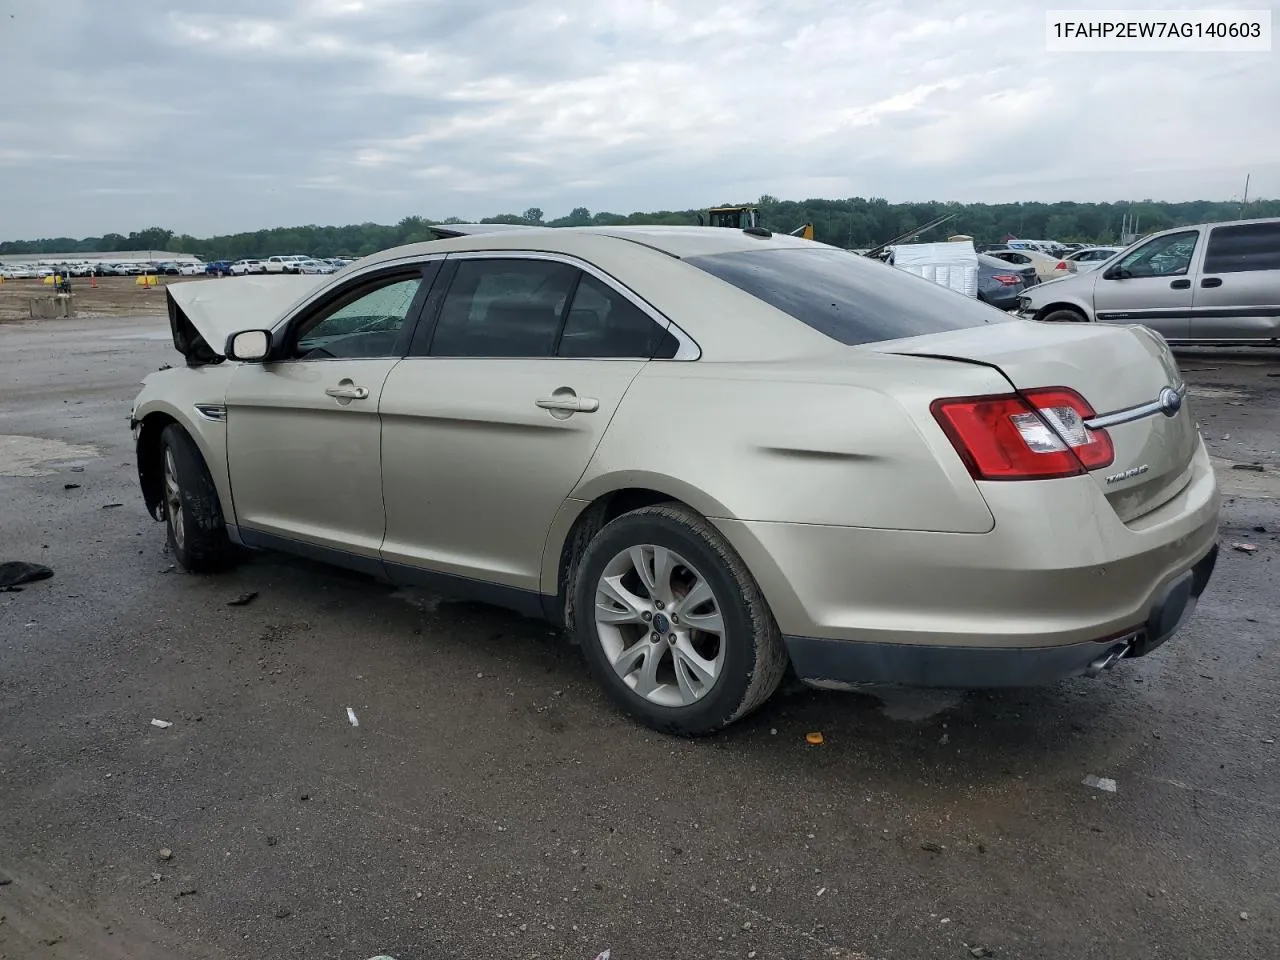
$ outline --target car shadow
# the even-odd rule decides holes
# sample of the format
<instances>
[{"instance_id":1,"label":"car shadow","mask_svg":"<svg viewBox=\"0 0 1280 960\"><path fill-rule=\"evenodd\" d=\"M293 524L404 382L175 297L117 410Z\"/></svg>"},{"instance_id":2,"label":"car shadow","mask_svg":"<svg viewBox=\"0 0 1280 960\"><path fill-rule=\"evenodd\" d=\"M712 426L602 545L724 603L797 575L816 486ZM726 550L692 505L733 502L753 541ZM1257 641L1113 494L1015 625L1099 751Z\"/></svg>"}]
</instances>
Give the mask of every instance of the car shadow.
<instances>
[{"instance_id":1,"label":"car shadow","mask_svg":"<svg viewBox=\"0 0 1280 960\"><path fill-rule=\"evenodd\" d=\"M964 691L871 686L853 692L812 690L790 677L764 707L718 734L685 742L694 753L724 752L746 767L804 778L807 783L845 790L871 776L879 788L934 791L962 785L970 789L1002 788L1021 779L1041 779L1060 768L1075 776L1140 722L1129 663L1124 665L1096 680L1077 679L1037 688ZM315 594L323 594L319 610L378 617L377 643L385 654L408 654L429 638L461 677L486 677L498 663L506 674L526 677L527 710L543 734L597 741L604 730L620 751L653 742L658 734L622 716L596 686L578 649L547 623L481 603L406 590L311 560L260 552L232 577L246 587L266 578L281 602L316 608ZM419 688L428 676L393 677L384 694L396 696L395 684ZM805 735L821 733L822 744L809 744ZM467 709L489 710L480 700ZM477 715L477 725L494 719Z\"/></svg>"}]
</instances>

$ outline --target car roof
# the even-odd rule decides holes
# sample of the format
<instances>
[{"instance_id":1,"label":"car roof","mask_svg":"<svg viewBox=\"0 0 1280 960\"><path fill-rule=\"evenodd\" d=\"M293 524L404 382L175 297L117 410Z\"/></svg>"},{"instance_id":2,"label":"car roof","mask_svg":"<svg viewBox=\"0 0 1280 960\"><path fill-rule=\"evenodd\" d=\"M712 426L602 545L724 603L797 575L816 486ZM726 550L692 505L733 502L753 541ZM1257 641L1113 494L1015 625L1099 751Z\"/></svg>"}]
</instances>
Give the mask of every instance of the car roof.
<instances>
[{"instance_id":1,"label":"car roof","mask_svg":"<svg viewBox=\"0 0 1280 960\"><path fill-rule=\"evenodd\" d=\"M767 249L836 248L784 234L750 234L745 231L728 228L685 226L607 226L553 228L549 227L521 226L514 230L485 231L401 246L376 253L358 262L360 267L442 252L492 250L526 250L546 252L580 253L596 244L627 241L678 258ZM444 225L449 230L462 225Z\"/></svg>"}]
</instances>

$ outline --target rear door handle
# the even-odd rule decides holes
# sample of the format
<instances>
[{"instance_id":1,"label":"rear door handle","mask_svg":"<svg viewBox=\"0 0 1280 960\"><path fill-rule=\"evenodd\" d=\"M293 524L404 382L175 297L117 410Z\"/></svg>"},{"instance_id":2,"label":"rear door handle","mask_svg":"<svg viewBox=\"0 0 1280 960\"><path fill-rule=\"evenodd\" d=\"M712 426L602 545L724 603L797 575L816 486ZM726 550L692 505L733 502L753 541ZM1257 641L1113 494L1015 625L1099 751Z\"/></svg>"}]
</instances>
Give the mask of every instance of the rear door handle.
<instances>
[{"instance_id":1,"label":"rear door handle","mask_svg":"<svg viewBox=\"0 0 1280 960\"><path fill-rule=\"evenodd\" d=\"M1201 280L1201 287L1205 288L1220 287L1223 282L1221 278L1215 277L1208 277Z\"/></svg>"},{"instance_id":2,"label":"rear door handle","mask_svg":"<svg viewBox=\"0 0 1280 960\"><path fill-rule=\"evenodd\" d=\"M325 390L326 395L335 399L356 400L368 399L369 391L366 387L353 385L348 381L344 381L343 384L336 387L330 387Z\"/></svg>"},{"instance_id":3,"label":"rear door handle","mask_svg":"<svg viewBox=\"0 0 1280 960\"><path fill-rule=\"evenodd\" d=\"M570 389L563 387L548 397L540 397L534 401L540 407L553 412L574 413L593 413L600 409L600 401L594 397L580 397Z\"/></svg>"},{"instance_id":4,"label":"rear door handle","mask_svg":"<svg viewBox=\"0 0 1280 960\"><path fill-rule=\"evenodd\" d=\"M1188 289L1191 285L1191 281L1188 279L1178 279L1171 282L1170 287L1173 289Z\"/></svg>"}]
</instances>

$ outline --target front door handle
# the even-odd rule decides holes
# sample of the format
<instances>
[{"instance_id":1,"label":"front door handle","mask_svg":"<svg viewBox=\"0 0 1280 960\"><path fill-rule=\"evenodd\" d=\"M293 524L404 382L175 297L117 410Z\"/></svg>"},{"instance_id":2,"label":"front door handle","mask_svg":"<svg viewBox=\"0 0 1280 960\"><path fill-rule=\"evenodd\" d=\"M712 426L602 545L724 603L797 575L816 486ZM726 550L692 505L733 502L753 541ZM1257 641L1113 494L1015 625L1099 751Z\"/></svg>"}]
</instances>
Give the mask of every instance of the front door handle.
<instances>
[{"instance_id":1,"label":"front door handle","mask_svg":"<svg viewBox=\"0 0 1280 960\"><path fill-rule=\"evenodd\" d=\"M327 396L341 400L360 400L367 399L369 395L369 388L354 385L350 380L343 380L339 386L327 388L325 392Z\"/></svg>"},{"instance_id":2,"label":"front door handle","mask_svg":"<svg viewBox=\"0 0 1280 960\"><path fill-rule=\"evenodd\" d=\"M1206 288L1220 287L1223 282L1221 278L1215 277L1208 277L1201 280L1201 287Z\"/></svg>"},{"instance_id":3,"label":"front door handle","mask_svg":"<svg viewBox=\"0 0 1280 960\"><path fill-rule=\"evenodd\" d=\"M1169 284L1172 289L1189 289L1191 285L1190 279L1176 279Z\"/></svg>"}]
</instances>

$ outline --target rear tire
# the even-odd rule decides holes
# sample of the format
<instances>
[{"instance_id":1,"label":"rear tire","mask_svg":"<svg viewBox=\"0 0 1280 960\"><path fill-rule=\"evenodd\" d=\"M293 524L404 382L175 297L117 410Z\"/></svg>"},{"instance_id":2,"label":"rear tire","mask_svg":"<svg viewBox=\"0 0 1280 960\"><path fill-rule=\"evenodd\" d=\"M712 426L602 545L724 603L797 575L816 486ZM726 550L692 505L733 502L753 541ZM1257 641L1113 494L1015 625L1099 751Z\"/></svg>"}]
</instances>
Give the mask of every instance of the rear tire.
<instances>
[{"instance_id":1,"label":"rear tire","mask_svg":"<svg viewBox=\"0 0 1280 960\"><path fill-rule=\"evenodd\" d=\"M233 566L237 551L228 536L215 485L199 450L187 432L176 424L168 424L161 435L163 503L168 543L179 563L185 570L201 573L218 572Z\"/></svg>"},{"instance_id":2,"label":"rear tire","mask_svg":"<svg viewBox=\"0 0 1280 960\"><path fill-rule=\"evenodd\" d=\"M1041 322L1050 323L1078 323L1089 322L1083 314L1076 310L1068 308L1063 308L1052 311L1041 318Z\"/></svg>"},{"instance_id":3,"label":"rear tire","mask_svg":"<svg viewBox=\"0 0 1280 960\"><path fill-rule=\"evenodd\" d=\"M717 731L760 707L777 690L788 662L780 631L754 578L723 536L701 516L683 505L661 504L626 513L601 529L587 546L569 587L573 598L574 628L592 673L621 710L657 731L695 737Z\"/></svg>"}]
</instances>

